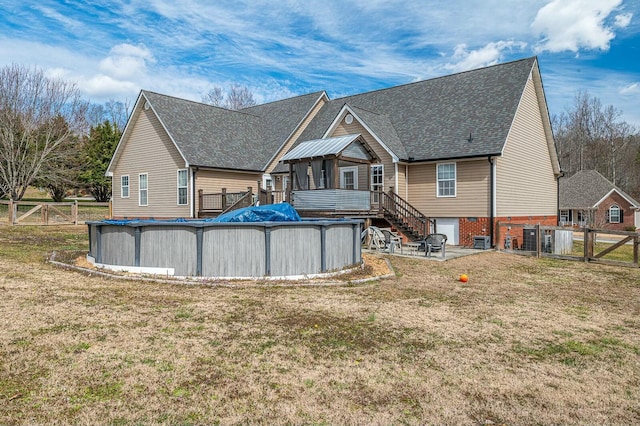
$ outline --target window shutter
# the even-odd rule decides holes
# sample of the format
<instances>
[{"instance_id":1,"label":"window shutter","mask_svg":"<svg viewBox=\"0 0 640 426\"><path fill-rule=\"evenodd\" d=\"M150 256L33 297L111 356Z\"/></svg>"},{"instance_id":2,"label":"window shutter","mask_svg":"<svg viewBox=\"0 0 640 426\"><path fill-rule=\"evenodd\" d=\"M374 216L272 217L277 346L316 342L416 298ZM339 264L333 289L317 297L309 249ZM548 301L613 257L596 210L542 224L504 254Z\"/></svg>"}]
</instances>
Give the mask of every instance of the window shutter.
<instances>
[{"instance_id":1,"label":"window shutter","mask_svg":"<svg viewBox=\"0 0 640 426\"><path fill-rule=\"evenodd\" d=\"M608 208L606 211L606 223L610 223L610 211Z\"/></svg>"},{"instance_id":2,"label":"window shutter","mask_svg":"<svg viewBox=\"0 0 640 426\"><path fill-rule=\"evenodd\" d=\"M619 210L619 222L622 223L624 222L623 217L623 210L621 207Z\"/></svg>"}]
</instances>

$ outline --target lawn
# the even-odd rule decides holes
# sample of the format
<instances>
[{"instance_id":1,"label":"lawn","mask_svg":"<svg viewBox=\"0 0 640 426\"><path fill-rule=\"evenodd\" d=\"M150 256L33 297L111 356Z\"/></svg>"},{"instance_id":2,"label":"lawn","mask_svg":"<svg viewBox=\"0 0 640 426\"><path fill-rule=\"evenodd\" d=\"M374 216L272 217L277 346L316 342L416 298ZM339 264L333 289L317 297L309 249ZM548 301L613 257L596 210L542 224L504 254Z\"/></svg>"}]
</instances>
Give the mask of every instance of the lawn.
<instances>
[{"instance_id":1,"label":"lawn","mask_svg":"<svg viewBox=\"0 0 640 426\"><path fill-rule=\"evenodd\" d=\"M328 287L279 287L253 283L233 287L182 285L103 278L61 269L44 262L51 250L63 251L61 258L71 259L87 249L85 226L0 227L0 423L9 424L281 424L640 424L640 270L489 252L444 262L408 257L389 257L397 275L392 279ZM463 271L471 277L466 285L456 280Z\"/></svg>"}]
</instances>

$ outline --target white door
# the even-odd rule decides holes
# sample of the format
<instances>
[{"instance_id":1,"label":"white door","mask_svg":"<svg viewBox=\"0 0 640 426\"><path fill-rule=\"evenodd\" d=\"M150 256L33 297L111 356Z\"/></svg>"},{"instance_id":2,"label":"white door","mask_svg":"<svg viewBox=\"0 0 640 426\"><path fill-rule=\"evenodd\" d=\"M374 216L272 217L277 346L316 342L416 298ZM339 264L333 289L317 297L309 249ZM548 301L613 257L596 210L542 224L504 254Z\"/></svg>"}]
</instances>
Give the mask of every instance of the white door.
<instances>
[{"instance_id":1,"label":"white door","mask_svg":"<svg viewBox=\"0 0 640 426\"><path fill-rule=\"evenodd\" d=\"M441 233L447 235L447 245L459 245L459 222L458 218L436 218L435 221L435 225L436 233Z\"/></svg>"}]
</instances>

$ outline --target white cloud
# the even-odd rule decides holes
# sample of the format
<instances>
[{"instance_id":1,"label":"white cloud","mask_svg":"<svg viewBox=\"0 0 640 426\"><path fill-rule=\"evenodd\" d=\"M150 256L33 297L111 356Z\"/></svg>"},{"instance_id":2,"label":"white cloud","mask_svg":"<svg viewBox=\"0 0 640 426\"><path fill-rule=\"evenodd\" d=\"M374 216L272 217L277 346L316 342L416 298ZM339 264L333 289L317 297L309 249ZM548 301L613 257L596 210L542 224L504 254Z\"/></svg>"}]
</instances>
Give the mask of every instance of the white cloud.
<instances>
[{"instance_id":1,"label":"white cloud","mask_svg":"<svg viewBox=\"0 0 640 426\"><path fill-rule=\"evenodd\" d=\"M146 74L147 62L154 62L153 56L149 50L144 46L136 46L128 44L119 44L112 48L108 57L100 61L99 67L102 72L117 79L127 79L134 78L138 76Z\"/></svg>"},{"instance_id":2,"label":"white cloud","mask_svg":"<svg viewBox=\"0 0 640 426\"><path fill-rule=\"evenodd\" d=\"M634 82L620 89L619 93L622 95L636 95L640 94L640 83L638 82Z\"/></svg>"},{"instance_id":3,"label":"white cloud","mask_svg":"<svg viewBox=\"0 0 640 426\"><path fill-rule=\"evenodd\" d=\"M633 14L631 13L624 13L626 14L621 14L616 16L614 25L618 28L624 28L628 27L631 22L631 21Z\"/></svg>"},{"instance_id":4,"label":"white cloud","mask_svg":"<svg viewBox=\"0 0 640 426\"><path fill-rule=\"evenodd\" d=\"M612 39L616 37L612 29L605 21L621 4L623 0L553 0L539 10L531 26L536 35L543 38L536 48L540 52L546 51L555 52L569 51L576 52L581 49L593 49L608 50ZM615 16L615 26L620 27L628 25L631 19L630 14L623 14Z\"/></svg>"},{"instance_id":5,"label":"white cloud","mask_svg":"<svg viewBox=\"0 0 640 426\"><path fill-rule=\"evenodd\" d=\"M80 88L86 93L91 96L100 98L113 97L116 95L130 95L137 92L139 88L138 84L133 82L118 80L106 75L99 74L82 81L79 84Z\"/></svg>"},{"instance_id":6,"label":"white cloud","mask_svg":"<svg viewBox=\"0 0 640 426\"><path fill-rule=\"evenodd\" d=\"M526 43L513 41L500 41L489 43L483 47L475 50L468 50L466 44L457 45L451 59L455 62L446 64L443 68L455 72L464 71L491 65L498 63L500 61L505 50L522 50L526 47Z\"/></svg>"}]
</instances>

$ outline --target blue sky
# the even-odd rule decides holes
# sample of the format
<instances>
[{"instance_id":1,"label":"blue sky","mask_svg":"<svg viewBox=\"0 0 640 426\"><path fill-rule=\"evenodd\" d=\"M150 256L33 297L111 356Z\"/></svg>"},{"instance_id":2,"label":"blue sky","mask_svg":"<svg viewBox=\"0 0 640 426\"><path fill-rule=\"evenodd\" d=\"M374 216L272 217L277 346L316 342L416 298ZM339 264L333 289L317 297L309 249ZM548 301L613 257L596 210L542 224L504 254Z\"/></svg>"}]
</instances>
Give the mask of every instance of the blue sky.
<instances>
[{"instance_id":1,"label":"blue sky","mask_svg":"<svg viewBox=\"0 0 640 426\"><path fill-rule=\"evenodd\" d=\"M0 0L0 66L14 63L37 66L50 75L77 82L85 98L99 104L110 99L134 101L141 88L198 101L214 86L226 87L235 82L249 87L259 103L325 89L331 98L383 88L537 55L551 114L557 114L571 107L577 91L584 90L623 111L623 118L640 129L640 0L451 0L444 2L429 0L309 0L305 1L107 0L102 1Z\"/></svg>"}]
</instances>

